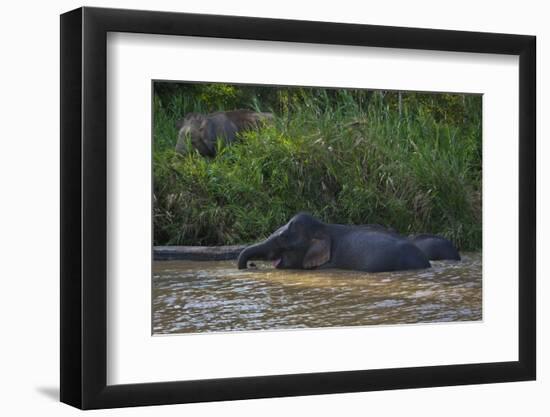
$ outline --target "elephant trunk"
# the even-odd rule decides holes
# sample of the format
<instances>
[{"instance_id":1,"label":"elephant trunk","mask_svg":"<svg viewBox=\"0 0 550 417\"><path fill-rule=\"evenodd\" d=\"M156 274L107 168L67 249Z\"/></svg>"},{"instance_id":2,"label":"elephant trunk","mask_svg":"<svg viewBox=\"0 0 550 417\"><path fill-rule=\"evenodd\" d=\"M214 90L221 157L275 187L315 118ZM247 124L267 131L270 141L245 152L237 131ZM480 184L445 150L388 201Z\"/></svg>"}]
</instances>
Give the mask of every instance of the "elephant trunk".
<instances>
[{"instance_id":1,"label":"elephant trunk","mask_svg":"<svg viewBox=\"0 0 550 417\"><path fill-rule=\"evenodd\" d=\"M238 269L247 269L247 262L252 259L269 259L273 257L272 244L269 240L263 242L252 245L245 248L240 254L238 258Z\"/></svg>"}]
</instances>

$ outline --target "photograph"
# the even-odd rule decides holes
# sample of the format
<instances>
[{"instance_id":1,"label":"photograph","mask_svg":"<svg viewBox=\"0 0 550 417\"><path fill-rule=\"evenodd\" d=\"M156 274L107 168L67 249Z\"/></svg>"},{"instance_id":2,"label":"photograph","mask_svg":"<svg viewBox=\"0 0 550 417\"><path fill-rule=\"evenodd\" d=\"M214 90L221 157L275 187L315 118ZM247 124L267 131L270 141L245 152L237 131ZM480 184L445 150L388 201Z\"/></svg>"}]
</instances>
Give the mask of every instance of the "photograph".
<instances>
[{"instance_id":1,"label":"photograph","mask_svg":"<svg viewBox=\"0 0 550 417\"><path fill-rule=\"evenodd\" d=\"M153 206L152 335L255 331L482 321L482 95L453 92L405 91L152 80L152 146Z\"/></svg>"},{"instance_id":2,"label":"photograph","mask_svg":"<svg viewBox=\"0 0 550 417\"><path fill-rule=\"evenodd\" d=\"M11 172L27 174L29 185L21 188L27 210L22 223L6 216L19 239L8 240L24 266L29 247L39 247L37 265L55 265L58 286L44 279L44 273L31 271L42 284L32 304L51 306L15 322L17 346L48 346L30 373L15 366L9 375L34 384L38 410L57 393L60 402L80 410L128 407L146 415L156 405L171 415L210 401L214 416L233 403L237 415L263 413L267 403L274 416L290 410L319 410L329 415L346 410L387 411L389 399L397 415L419 409L424 416L438 415L451 402L456 415L471 415L471 403L478 411L536 415L544 398L536 346L548 336L540 330L537 284L540 192L537 136L540 108L540 35L547 32L542 15L520 7L502 14L500 23L482 9L473 21L470 11L453 10L448 21L432 18L418 7L318 8L297 7L287 14L221 3L192 10L63 6L57 30L27 37L32 47L49 33L58 52L46 53L57 61L42 76L54 75L56 82L32 83L37 93L24 95L46 102L58 96L60 105L39 106L39 126L58 126L60 146L53 146L40 135L28 138L44 152L10 152ZM45 194L53 197L54 223L36 217L41 226L59 225L59 230L20 232L41 212ZM57 193L35 183L45 177L20 168L36 166L35 159L57 168ZM33 398L23 395L12 397L14 410ZM41 338L20 323L34 323L38 317ZM58 256L42 249L54 247L52 239L59 238ZM17 51L49 51L45 48L19 47ZM13 138L29 120L27 110ZM50 243L23 242L31 237Z\"/></svg>"}]
</instances>

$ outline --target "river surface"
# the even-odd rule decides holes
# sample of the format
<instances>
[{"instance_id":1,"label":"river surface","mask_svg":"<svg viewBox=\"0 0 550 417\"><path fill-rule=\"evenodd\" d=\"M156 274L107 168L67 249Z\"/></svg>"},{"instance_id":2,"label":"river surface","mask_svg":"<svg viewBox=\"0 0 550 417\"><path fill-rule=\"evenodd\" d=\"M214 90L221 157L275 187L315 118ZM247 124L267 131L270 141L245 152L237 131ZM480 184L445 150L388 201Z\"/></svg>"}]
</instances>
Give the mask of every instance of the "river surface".
<instances>
[{"instance_id":1,"label":"river surface","mask_svg":"<svg viewBox=\"0 0 550 417\"><path fill-rule=\"evenodd\" d=\"M361 326L368 325L468 321L482 320L482 258L480 253L462 253L462 261L432 261L432 268L426 270L376 273L336 270L276 270L269 263L256 262L257 268L242 270L236 269L236 261L155 261L153 267L153 334L162 334L279 329Z\"/></svg>"}]
</instances>

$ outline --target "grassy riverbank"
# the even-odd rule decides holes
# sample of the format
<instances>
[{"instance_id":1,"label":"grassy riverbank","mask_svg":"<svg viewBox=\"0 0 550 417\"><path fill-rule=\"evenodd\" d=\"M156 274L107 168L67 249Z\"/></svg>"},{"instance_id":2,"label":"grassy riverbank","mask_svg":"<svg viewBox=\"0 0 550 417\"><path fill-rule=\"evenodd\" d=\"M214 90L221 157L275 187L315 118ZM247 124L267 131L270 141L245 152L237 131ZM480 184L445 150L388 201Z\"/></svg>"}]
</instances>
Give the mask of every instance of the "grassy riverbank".
<instances>
[{"instance_id":1,"label":"grassy riverbank","mask_svg":"<svg viewBox=\"0 0 550 417\"><path fill-rule=\"evenodd\" d=\"M268 235L299 211L306 211L327 222L356 224L377 223L392 226L403 234L423 232L438 233L450 238L463 250L481 249L481 96L399 93L313 89L301 89L302 93L264 89L248 96L232 86L216 86L221 93L201 97L199 93L190 94L184 90L159 91L154 100L154 244L159 245L230 245L255 241ZM193 153L183 156L173 151L177 136L176 121L189 111L214 111L239 107L275 112L275 122L259 131L243 133L241 141L230 146L219 145L217 157L210 159Z\"/></svg>"}]
</instances>

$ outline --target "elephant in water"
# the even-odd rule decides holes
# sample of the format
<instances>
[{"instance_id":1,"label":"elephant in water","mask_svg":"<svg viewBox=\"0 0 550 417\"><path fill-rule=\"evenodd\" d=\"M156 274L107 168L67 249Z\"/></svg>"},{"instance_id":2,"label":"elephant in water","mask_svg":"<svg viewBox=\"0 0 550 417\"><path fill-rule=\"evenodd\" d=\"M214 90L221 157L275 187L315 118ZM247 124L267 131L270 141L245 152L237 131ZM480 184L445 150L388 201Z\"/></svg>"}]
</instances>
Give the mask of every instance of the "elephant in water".
<instances>
[{"instance_id":1,"label":"elephant in water","mask_svg":"<svg viewBox=\"0 0 550 417\"><path fill-rule=\"evenodd\" d=\"M302 269L325 268L335 268L373 272L420 269L431 267L429 260L421 250L407 239L393 233L389 233L378 226L373 227L332 224L326 224L305 213L300 213L293 217L288 223L277 230L264 241L245 248L240 254L238 260L238 269L245 269L249 260L257 259L272 260L276 268Z\"/></svg>"},{"instance_id":2,"label":"elephant in water","mask_svg":"<svg viewBox=\"0 0 550 417\"><path fill-rule=\"evenodd\" d=\"M410 236L409 240L419 248L431 260L461 260L460 254L452 242L445 238L437 235L427 234L420 234L415 236Z\"/></svg>"},{"instance_id":3,"label":"elephant in water","mask_svg":"<svg viewBox=\"0 0 550 417\"><path fill-rule=\"evenodd\" d=\"M187 114L183 119L178 122L177 127L179 131L176 147L177 152L184 154L188 151L187 146L187 138L189 138L192 146L199 151L200 155L212 157L216 155L216 144L218 139L223 140L226 144L235 141L237 133L244 130L255 129L259 127L262 123L273 119L273 113L261 113L242 109L231 111L222 111L209 114L191 113Z\"/></svg>"}]
</instances>

